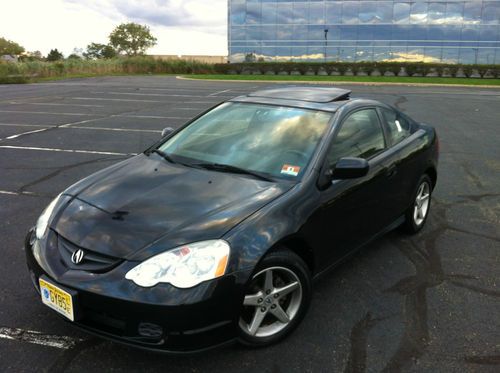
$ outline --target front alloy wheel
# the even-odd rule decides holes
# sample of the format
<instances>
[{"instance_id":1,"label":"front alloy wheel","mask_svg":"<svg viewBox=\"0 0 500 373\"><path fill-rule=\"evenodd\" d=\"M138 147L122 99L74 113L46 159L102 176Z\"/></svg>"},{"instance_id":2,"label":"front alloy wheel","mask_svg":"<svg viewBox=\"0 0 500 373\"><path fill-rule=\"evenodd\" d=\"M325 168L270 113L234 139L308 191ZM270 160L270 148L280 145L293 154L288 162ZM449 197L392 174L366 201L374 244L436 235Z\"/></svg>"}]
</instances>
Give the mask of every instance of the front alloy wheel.
<instances>
[{"instance_id":1,"label":"front alloy wheel","mask_svg":"<svg viewBox=\"0 0 500 373\"><path fill-rule=\"evenodd\" d=\"M405 214L405 221L402 226L403 230L410 234L414 234L418 232L423 228L429 213L431 203L432 187L432 182L430 178L426 173L419 180L414 196L413 203L408 209Z\"/></svg>"},{"instance_id":2,"label":"front alloy wheel","mask_svg":"<svg viewBox=\"0 0 500 373\"><path fill-rule=\"evenodd\" d=\"M292 252L281 250L266 256L248 285L239 322L240 334L240 339L243 343L254 346L263 346L276 342L290 332L299 323L305 312L310 300L310 276L308 268L302 260Z\"/></svg>"}]
</instances>

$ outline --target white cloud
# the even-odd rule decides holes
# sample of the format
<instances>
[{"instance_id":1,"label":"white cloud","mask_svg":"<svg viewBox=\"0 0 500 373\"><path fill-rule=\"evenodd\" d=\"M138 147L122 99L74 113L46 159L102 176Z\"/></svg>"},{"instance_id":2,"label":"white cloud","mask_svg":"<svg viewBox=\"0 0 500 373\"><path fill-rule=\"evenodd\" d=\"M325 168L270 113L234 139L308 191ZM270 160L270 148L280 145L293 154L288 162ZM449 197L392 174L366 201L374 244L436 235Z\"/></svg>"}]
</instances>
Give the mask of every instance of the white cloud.
<instances>
[{"instance_id":1,"label":"white cloud","mask_svg":"<svg viewBox=\"0 0 500 373\"><path fill-rule=\"evenodd\" d=\"M0 36L16 41L29 50L40 50L45 55L52 47L61 50L67 55L76 47L83 48L91 42L107 43L107 37L114 27L123 22L136 22L149 25L153 34L158 40L158 45L147 52L154 54L204 54L223 55L227 54L227 0L56 0L17 0L8 3L7 10L0 13Z\"/></svg>"}]
</instances>

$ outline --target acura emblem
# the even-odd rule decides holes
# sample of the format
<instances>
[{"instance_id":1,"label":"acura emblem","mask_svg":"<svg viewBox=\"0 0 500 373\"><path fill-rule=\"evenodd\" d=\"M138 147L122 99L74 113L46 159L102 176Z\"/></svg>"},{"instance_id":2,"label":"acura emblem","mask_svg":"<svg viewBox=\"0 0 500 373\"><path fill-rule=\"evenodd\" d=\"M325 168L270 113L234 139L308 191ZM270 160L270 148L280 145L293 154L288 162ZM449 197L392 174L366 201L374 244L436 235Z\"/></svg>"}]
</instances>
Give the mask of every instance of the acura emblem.
<instances>
[{"instance_id":1,"label":"acura emblem","mask_svg":"<svg viewBox=\"0 0 500 373\"><path fill-rule=\"evenodd\" d=\"M84 257L84 251L80 249L76 250L78 251L73 252L72 256L71 257L71 261L75 264L80 264Z\"/></svg>"}]
</instances>

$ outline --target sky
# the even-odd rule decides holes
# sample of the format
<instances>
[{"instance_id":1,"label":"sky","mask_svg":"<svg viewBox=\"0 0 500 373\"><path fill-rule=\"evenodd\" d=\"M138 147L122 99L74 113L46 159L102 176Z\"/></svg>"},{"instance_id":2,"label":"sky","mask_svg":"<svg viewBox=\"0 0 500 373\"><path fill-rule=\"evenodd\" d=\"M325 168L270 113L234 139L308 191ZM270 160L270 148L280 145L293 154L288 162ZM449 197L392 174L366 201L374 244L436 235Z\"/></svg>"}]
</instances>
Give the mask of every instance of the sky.
<instances>
[{"instance_id":1,"label":"sky","mask_svg":"<svg viewBox=\"0 0 500 373\"><path fill-rule=\"evenodd\" d=\"M227 55L227 0L15 0L4 3L0 15L0 36L18 43L28 51L40 50L44 56L52 49L56 48L67 56L76 48L84 49L90 42L107 43L110 32L118 25L125 22L134 22L148 25L158 41L156 46L148 50L148 54L169 54L184 55L189 54L212 55Z\"/></svg>"}]
</instances>

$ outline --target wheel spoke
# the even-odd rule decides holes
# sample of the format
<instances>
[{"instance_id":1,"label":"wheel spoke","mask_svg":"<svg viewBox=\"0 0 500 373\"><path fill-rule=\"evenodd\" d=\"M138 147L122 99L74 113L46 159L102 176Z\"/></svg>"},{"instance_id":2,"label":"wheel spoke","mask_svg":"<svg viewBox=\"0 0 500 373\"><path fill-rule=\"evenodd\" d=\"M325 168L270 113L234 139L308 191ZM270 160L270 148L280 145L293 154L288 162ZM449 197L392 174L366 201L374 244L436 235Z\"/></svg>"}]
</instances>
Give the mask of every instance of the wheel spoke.
<instances>
[{"instance_id":1,"label":"wheel spoke","mask_svg":"<svg viewBox=\"0 0 500 373\"><path fill-rule=\"evenodd\" d=\"M423 209L421 208L419 208L417 214L420 219L423 219L424 218Z\"/></svg>"},{"instance_id":2,"label":"wheel spoke","mask_svg":"<svg viewBox=\"0 0 500 373\"><path fill-rule=\"evenodd\" d=\"M258 306L260 303L258 301L263 298L261 297L263 296L261 292L258 292L258 293L250 295L246 295L244 299L243 305L248 306Z\"/></svg>"},{"instance_id":3,"label":"wheel spoke","mask_svg":"<svg viewBox=\"0 0 500 373\"><path fill-rule=\"evenodd\" d=\"M273 288L273 274L271 269L270 269L266 271L265 275L264 290L272 290Z\"/></svg>"},{"instance_id":4,"label":"wheel spoke","mask_svg":"<svg viewBox=\"0 0 500 373\"><path fill-rule=\"evenodd\" d=\"M276 288L273 292L279 294L279 297L282 297L290 293L299 288L299 284L296 280L295 282L293 282L280 288Z\"/></svg>"},{"instance_id":5,"label":"wheel spoke","mask_svg":"<svg viewBox=\"0 0 500 373\"><path fill-rule=\"evenodd\" d=\"M429 194L425 194L420 197L420 202L422 203L429 199Z\"/></svg>"},{"instance_id":6,"label":"wheel spoke","mask_svg":"<svg viewBox=\"0 0 500 373\"><path fill-rule=\"evenodd\" d=\"M260 308L256 308L255 311L251 324L249 326L249 332L251 335L255 335L257 331L265 317L267 313L268 312L262 312Z\"/></svg>"},{"instance_id":7,"label":"wheel spoke","mask_svg":"<svg viewBox=\"0 0 500 373\"><path fill-rule=\"evenodd\" d=\"M288 323L290 320L287 314L279 304L278 305L277 303L276 308L270 310L270 313L274 315L280 322L284 323Z\"/></svg>"}]
</instances>

